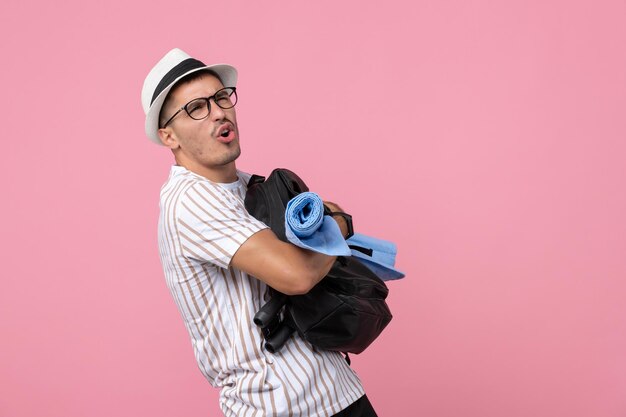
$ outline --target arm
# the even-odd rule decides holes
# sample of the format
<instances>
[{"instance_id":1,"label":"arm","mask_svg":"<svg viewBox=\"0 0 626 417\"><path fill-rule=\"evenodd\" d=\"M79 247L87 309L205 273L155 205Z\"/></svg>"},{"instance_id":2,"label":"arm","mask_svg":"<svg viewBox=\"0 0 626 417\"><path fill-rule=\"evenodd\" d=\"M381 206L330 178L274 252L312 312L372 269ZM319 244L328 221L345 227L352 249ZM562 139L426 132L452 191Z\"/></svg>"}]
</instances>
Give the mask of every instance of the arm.
<instances>
[{"instance_id":1,"label":"arm","mask_svg":"<svg viewBox=\"0 0 626 417\"><path fill-rule=\"evenodd\" d=\"M240 247L231 260L231 266L241 270L264 282L271 287L283 293L290 295L302 294L306 293L322 279L326 276L337 257L326 255L300 248L290 243L282 242L270 229L265 229L254 234ZM347 227L343 218L335 218L343 234L347 235ZM333 203L325 202L333 211L340 211L339 207Z\"/></svg>"},{"instance_id":2,"label":"arm","mask_svg":"<svg viewBox=\"0 0 626 417\"><path fill-rule=\"evenodd\" d=\"M322 279L329 271L336 257L329 256L300 248L292 244L280 241L270 229L265 229L254 234L242 245L232 258L231 265L251 275L277 290L288 295L305 294Z\"/></svg>"}]
</instances>

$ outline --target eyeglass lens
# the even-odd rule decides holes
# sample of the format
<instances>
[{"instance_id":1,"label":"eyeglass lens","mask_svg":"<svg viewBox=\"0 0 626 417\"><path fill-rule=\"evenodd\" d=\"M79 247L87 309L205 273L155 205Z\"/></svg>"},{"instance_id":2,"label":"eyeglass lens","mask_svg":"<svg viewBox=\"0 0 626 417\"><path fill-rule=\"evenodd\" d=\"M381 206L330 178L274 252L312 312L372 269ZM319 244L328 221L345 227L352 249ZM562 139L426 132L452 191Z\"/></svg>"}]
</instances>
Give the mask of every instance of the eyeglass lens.
<instances>
[{"instance_id":1,"label":"eyeglass lens","mask_svg":"<svg viewBox=\"0 0 626 417\"><path fill-rule=\"evenodd\" d=\"M199 98L191 101L185 106L185 110L192 119L199 120L206 118L210 112L210 101L211 97L219 107L223 109L228 109L234 107L237 101L237 96L235 90L229 86L218 91L214 96L207 98Z\"/></svg>"}]
</instances>

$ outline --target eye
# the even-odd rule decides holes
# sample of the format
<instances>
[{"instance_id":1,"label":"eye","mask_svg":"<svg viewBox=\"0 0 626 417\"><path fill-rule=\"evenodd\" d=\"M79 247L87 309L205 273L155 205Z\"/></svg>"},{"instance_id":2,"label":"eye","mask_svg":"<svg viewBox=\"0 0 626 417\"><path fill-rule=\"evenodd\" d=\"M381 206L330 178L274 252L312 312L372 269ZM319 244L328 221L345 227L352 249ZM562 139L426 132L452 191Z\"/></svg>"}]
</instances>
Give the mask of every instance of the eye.
<instances>
[{"instance_id":1,"label":"eye","mask_svg":"<svg viewBox=\"0 0 626 417\"><path fill-rule=\"evenodd\" d=\"M230 96L229 92L224 90L215 95L215 101L222 103L226 103L230 101Z\"/></svg>"},{"instance_id":2,"label":"eye","mask_svg":"<svg viewBox=\"0 0 626 417\"><path fill-rule=\"evenodd\" d=\"M223 90L218 92L215 96L215 102L219 106L223 108L229 108L233 106L233 104L230 98L231 93L232 95L232 90L228 89L229 90Z\"/></svg>"},{"instance_id":3,"label":"eye","mask_svg":"<svg viewBox=\"0 0 626 417\"><path fill-rule=\"evenodd\" d=\"M186 107L186 109L190 116L198 116L202 114L206 109L206 101L203 99L199 100L195 100L189 103Z\"/></svg>"}]
</instances>

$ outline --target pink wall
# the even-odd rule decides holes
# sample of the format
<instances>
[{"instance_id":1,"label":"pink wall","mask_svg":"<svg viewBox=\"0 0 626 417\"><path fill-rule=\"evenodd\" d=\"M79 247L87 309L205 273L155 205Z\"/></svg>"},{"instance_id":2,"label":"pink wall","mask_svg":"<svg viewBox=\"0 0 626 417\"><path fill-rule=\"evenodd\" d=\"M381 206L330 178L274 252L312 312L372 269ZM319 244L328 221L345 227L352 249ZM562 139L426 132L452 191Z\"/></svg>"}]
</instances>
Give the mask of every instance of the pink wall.
<instances>
[{"instance_id":1,"label":"pink wall","mask_svg":"<svg viewBox=\"0 0 626 417\"><path fill-rule=\"evenodd\" d=\"M1 164L2 288L0 292L0 416L218 416L217 393L198 372L184 327L164 282L156 247L157 196L172 161L169 153L145 139L139 93L146 71L171 47L178 46L207 61L234 63L240 70L238 115L244 151L239 167L263 174L280 165L297 170L324 198L336 200L354 214L357 230L396 241L400 249L398 266L408 274L405 280L392 283L389 301L396 318L373 347L353 361L380 416L479 417L626 416L626 199L625 195L626 123L626 3L622 1L352 1L277 2L273 1L102 1L29 2L9 0L0 5L2 49L2 140L5 155Z\"/></svg>"}]
</instances>

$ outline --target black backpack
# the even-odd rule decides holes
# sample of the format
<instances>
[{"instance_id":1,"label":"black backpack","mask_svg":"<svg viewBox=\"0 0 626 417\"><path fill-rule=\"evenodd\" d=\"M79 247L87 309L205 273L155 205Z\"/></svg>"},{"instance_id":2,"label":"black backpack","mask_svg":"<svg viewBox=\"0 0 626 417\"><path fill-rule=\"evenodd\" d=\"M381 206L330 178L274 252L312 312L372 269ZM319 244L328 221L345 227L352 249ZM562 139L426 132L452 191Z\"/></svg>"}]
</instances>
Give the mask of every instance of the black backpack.
<instances>
[{"instance_id":1,"label":"black backpack","mask_svg":"<svg viewBox=\"0 0 626 417\"><path fill-rule=\"evenodd\" d=\"M385 301L388 294L388 289L385 283L355 257L338 257L327 275L305 295L288 296L272 289L272 297L255 316L254 321L262 330L266 341L265 348L272 352L279 351L293 331L297 331L304 340L321 349L359 354L368 347L378 336L393 317ZM251 177L245 199L245 207L250 214L270 227L280 240L287 241L285 234L285 208L288 201L299 193L308 191L306 184L294 173L286 169L275 169L267 179L256 174Z\"/></svg>"}]
</instances>

